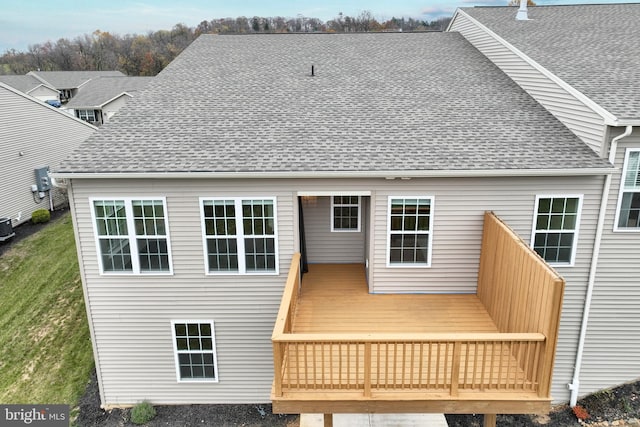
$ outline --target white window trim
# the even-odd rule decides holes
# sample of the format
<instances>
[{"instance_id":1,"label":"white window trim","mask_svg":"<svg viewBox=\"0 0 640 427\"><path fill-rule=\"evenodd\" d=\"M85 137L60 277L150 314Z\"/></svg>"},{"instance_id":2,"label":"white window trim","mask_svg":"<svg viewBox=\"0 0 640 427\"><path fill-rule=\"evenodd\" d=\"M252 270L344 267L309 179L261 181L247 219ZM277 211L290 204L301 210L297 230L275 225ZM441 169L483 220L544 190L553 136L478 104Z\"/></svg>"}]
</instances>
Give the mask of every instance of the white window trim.
<instances>
[{"instance_id":1,"label":"white window trim","mask_svg":"<svg viewBox=\"0 0 640 427\"><path fill-rule=\"evenodd\" d=\"M341 195L333 195L330 197L331 205L331 213L330 218L331 232L342 233L357 233L361 232L362 203L361 196L351 195L353 197L357 197L357 229L335 229L334 226L334 208L336 205L334 202L334 197L345 197ZM339 204L336 206L348 206L353 207L353 204Z\"/></svg>"},{"instance_id":2,"label":"white window trim","mask_svg":"<svg viewBox=\"0 0 640 427\"><path fill-rule=\"evenodd\" d=\"M309 196L323 197L324 196L371 196L372 192L368 190L353 190L349 191L299 191L295 194L300 197Z\"/></svg>"},{"instance_id":3,"label":"white window trim","mask_svg":"<svg viewBox=\"0 0 640 427\"><path fill-rule=\"evenodd\" d=\"M584 194L542 194L540 195L536 195L534 206L532 222L532 228L530 240L530 248L533 249L535 241L537 217L538 214L539 200L547 198L578 198L578 207L576 215L576 226L574 230L573 229L574 237L571 252L571 258L569 263L544 261L552 267L573 267L575 264L581 219L581 215L583 207L583 202ZM548 230L545 232L550 232L554 230Z\"/></svg>"},{"instance_id":4,"label":"white window trim","mask_svg":"<svg viewBox=\"0 0 640 427\"><path fill-rule=\"evenodd\" d=\"M89 200L92 223L95 238L96 248L96 254L98 259L100 275L122 275L126 276L135 275L141 275L145 276L152 275L173 275L173 265L171 243L168 220L168 213L166 197L127 197L106 196L102 197L91 197ZM140 271L140 265L138 248L135 230L135 223L133 217L133 212L132 201L149 201L160 200L163 204L166 235L168 257L169 267L169 271ZM120 200L124 201L129 242L131 250L132 266L132 271L105 271L103 266L102 255L100 247L100 237L98 231L94 203L96 201L115 201Z\"/></svg>"},{"instance_id":5,"label":"white window trim","mask_svg":"<svg viewBox=\"0 0 640 427\"><path fill-rule=\"evenodd\" d=\"M387 206L386 249L386 266L389 268L400 268L404 269L411 268L430 268L432 259L433 247L434 208L435 200L435 196L425 195L395 195L391 196L388 196ZM409 264L391 263L390 258L391 223L391 205L393 199L430 199L430 212L428 236L428 245L427 264Z\"/></svg>"},{"instance_id":6,"label":"white window trim","mask_svg":"<svg viewBox=\"0 0 640 427\"><path fill-rule=\"evenodd\" d=\"M640 232L640 227L633 228L629 227L619 227L619 217L621 210L622 200L625 192L624 187L624 181L627 173L630 154L634 152L640 152L640 148L627 148L625 153L623 166L622 173L620 179L620 185L615 216L613 222L613 232L630 233L636 233Z\"/></svg>"},{"instance_id":7,"label":"white window trim","mask_svg":"<svg viewBox=\"0 0 640 427\"><path fill-rule=\"evenodd\" d=\"M78 119L86 121L93 122L97 121L97 116L96 118L95 110L91 109L79 109L78 112ZM91 115L93 119L91 120L90 116ZM89 112L91 112L91 114L89 116Z\"/></svg>"},{"instance_id":8,"label":"white window trim","mask_svg":"<svg viewBox=\"0 0 640 427\"><path fill-rule=\"evenodd\" d=\"M205 274L218 276L225 275L235 276L242 275L279 275L279 252L278 229L277 198L273 197L256 196L254 197L199 197L201 229L203 248L203 257ZM246 271L245 254L244 239L245 235L242 220L242 200L269 200L273 202L274 212L274 229L275 271ZM225 200L234 201L236 214L236 232L238 255L238 271L209 271L208 260L207 240L203 201L215 201L217 200ZM238 221L238 212L240 216L240 221Z\"/></svg>"},{"instance_id":9,"label":"white window trim","mask_svg":"<svg viewBox=\"0 0 640 427\"><path fill-rule=\"evenodd\" d=\"M205 320L199 319L193 319L187 320L179 319L177 320L171 320L171 329L172 341L177 382L182 383L218 383L220 376L219 367L217 359L216 341L215 332L215 325L213 320L209 319ZM212 339L212 348L213 360L216 377L212 379L204 378L193 378L181 379L178 355L180 352L177 348L177 343L175 329L175 324L182 324L195 323L200 324L207 323L211 325ZM189 352L182 351L182 352L189 353Z\"/></svg>"}]
</instances>

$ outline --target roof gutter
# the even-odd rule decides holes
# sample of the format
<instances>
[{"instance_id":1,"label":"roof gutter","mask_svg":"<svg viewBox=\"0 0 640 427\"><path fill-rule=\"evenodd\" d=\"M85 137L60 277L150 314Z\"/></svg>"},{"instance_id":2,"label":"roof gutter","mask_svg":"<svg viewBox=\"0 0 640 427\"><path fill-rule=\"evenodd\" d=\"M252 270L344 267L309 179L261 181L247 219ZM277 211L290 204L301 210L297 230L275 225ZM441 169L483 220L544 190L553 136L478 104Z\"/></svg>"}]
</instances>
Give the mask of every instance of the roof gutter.
<instances>
[{"instance_id":1,"label":"roof gutter","mask_svg":"<svg viewBox=\"0 0 640 427\"><path fill-rule=\"evenodd\" d=\"M546 169L508 169L486 170L418 170L396 171L292 171L274 172L262 171L256 172L186 172L182 171L174 172L145 171L135 172L54 172L50 174L55 178L60 179L180 179L277 179L348 178L382 178L391 180L396 179L453 177L507 177L521 176L525 177L538 176L580 176L609 175L616 170L612 167L600 167L596 168Z\"/></svg>"},{"instance_id":2,"label":"roof gutter","mask_svg":"<svg viewBox=\"0 0 640 427\"><path fill-rule=\"evenodd\" d=\"M615 120L615 124L610 125L613 126L619 127L623 126L632 126L636 127L640 126L640 119L629 119L621 118ZM609 123L604 123L607 124Z\"/></svg>"},{"instance_id":3,"label":"roof gutter","mask_svg":"<svg viewBox=\"0 0 640 427\"><path fill-rule=\"evenodd\" d=\"M583 356L590 310L595 282L600 249L604 227L612 177L609 173L605 179L601 201L592 256L582 320L572 382L568 386L571 392L570 397L570 406L573 407L577 404L577 400L579 392L579 379ZM633 126L628 125L624 133L612 139L610 146L609 157L609 162L614 165L618 142L632 133Z\"/></svg>"}]
</instances>

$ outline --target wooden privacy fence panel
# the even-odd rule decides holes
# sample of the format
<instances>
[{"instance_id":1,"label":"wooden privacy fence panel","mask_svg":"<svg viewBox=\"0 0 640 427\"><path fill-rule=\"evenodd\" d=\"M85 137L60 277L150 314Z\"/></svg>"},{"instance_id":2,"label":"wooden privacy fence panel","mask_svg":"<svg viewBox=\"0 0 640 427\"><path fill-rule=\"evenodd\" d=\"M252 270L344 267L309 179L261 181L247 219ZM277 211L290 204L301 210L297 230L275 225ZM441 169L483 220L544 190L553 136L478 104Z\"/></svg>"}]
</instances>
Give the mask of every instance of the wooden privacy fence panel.
<instances>
[{"instance_id":1,"label":"wooden privacy fence panel","mask_svg":"<svg viewBox=\"0 0 640 427\"><path fill-rule=\"evenodd\" d=\"M547 339L539 362L538 373L538 381L541 385L539 392L540 396L549 396L554 359L564 291L565 282L546 262L505 224L491 212L485 213L477 295L496 324L500 333L542 333Z\"/></svg>"}]
</instances>

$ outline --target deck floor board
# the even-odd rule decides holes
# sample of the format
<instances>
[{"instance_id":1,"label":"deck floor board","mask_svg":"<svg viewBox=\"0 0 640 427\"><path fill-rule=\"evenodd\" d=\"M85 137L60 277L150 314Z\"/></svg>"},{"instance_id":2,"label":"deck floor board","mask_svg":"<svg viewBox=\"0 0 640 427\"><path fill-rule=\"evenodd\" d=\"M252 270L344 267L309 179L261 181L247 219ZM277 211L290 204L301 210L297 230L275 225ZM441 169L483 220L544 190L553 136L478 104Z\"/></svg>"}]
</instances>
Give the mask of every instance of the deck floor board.
<instances>
[{"instance_id":1,"label":"deck floor board","mask_svg":"<svg viewBox=\"0 0 640 427\"><path fill-rule=\"evenodd\" d=\"M294 318L293 333L364 333L387 332L418 333L497 332L499 331L476 294L369 294L363 264L311 264L302 281L302 290Z\"/></svg>"}]
</instances>

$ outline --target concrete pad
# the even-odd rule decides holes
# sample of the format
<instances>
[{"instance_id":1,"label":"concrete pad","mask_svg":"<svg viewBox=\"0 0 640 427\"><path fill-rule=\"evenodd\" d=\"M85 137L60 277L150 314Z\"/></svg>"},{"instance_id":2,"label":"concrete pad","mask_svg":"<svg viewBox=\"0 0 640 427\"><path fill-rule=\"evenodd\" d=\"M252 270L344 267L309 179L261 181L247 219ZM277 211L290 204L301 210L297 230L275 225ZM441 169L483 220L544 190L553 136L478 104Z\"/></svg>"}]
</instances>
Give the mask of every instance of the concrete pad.
<instances>
[{"instance_id":1,"label":"concrete pad","mask_svg":"<svg viewBox=\"0 0 640 427\"><path fill-rule=\"evenodd\" d=\"M333 419L333 426L336 427L449 427L443 414L334 414ZM323 414L301 414L300 419L300 427L323 427Z\"/></svg>"}]
</instances>

